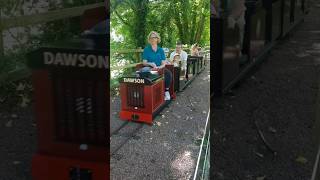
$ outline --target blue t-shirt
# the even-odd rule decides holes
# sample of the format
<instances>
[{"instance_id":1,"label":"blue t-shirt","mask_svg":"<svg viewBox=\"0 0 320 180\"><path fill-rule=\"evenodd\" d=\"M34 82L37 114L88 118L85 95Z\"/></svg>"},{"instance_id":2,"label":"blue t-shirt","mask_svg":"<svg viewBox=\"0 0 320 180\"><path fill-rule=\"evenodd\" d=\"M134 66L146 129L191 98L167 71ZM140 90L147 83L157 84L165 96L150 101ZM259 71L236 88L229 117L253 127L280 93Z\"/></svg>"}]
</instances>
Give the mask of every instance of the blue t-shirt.
<instances>
[{"instance_id":1,"label":"blue t-shirt","mask_svg":"<svg viewBox=\"0 0 320 180\"><path fill-rule=\"evenodd\" d=\"M154 63L158 66L160 66L161 65L163 60L166 60L165 54L163 49L161 47L157 46L157 48L156 52L152 49L151 45L149 45L144 49L143 54L143 60L147 60L147 62Z\"/></svg>"}]
</instances>

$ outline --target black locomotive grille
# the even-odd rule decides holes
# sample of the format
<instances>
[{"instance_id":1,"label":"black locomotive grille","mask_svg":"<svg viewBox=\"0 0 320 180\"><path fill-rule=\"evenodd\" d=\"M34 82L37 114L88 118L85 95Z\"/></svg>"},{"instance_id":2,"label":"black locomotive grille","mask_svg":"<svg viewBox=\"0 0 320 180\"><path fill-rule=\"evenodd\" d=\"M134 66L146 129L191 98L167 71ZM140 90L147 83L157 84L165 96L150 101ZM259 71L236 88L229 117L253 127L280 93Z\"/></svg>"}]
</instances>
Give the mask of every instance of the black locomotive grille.
<instances>
[{"instance_id":1,"label":"black locomotive grille","mask_svg":"<svg viewBox=\"0 0 320 180\"><path fill-rule=\"evenodd\" d=\"M137 107L143 108L144 106L144 86L140 85L132 84L128 84L127 87L127 104L128 106Z\"/></svg>"},{"instance_id":2,"label":"black locomotive grille","mask_svg":"<svg viewBox=\"0 0 320 180\"><path fill-rule=\"evenodd\" d=\"M58 141L78 143L83 143L101 146L106 146L108 125L107 124L109 114L108 109L109 109L107 96L106 92L107 86L105 81L93 80L88 79L82 80L65 77L53 77L53 87L55 106L54 104L55 114L55 136Z\"/></svg>"}]
</instances>

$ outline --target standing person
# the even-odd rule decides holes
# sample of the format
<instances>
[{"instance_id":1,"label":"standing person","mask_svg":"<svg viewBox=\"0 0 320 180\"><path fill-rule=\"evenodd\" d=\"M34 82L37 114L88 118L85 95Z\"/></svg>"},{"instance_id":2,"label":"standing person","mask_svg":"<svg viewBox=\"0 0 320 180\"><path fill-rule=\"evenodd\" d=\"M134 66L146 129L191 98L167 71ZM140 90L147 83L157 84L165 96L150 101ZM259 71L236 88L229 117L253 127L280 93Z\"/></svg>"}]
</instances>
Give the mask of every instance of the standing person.
<instances>
[{"instance_id":1,"label":"standing person","mask_svg":"<svg viewBox=\"0 0 320 180\"><path fill-rule=\"evenodd\" d=\"M182 50L182 44L181 42L177 42L176 44L176 48L175 51L173 51L170 55L170 61L172 62L174 60L175 56L179 56L181 61L181 70L184 71L186 70L187 66L187 60L188 56L186 52Z\"/></svg>"},{"instance_id":2,"label":"standing person","mask_svg":"<svg viewBox=\"0 0 320 180\"><path fill-rule=\"evenodd\" d=\"M148 36L148 40L149 44L144 48L143 55L143 65L146 66L151 66L153 70L158 70L163 68L164 69L165 89L165 100L170 100L170 96L169 89L171 83L172 77L172 72L165 68L166 62L166 57L163 49L159 46L158 47L158 43L160 43L161 39L158 33L152 30Z\"/></svg>"}]
</instances>

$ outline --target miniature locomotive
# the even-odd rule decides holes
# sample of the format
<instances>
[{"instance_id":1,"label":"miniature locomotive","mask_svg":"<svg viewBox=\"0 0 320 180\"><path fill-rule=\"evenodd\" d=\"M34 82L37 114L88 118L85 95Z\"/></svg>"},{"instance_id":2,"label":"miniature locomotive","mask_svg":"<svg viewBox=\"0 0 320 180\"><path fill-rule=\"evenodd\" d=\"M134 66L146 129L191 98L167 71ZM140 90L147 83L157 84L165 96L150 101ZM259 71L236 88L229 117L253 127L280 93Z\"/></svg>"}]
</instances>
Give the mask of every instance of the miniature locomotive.
<instances>
[{"instance_id":1,"label":"miniature locomotive","mask_svg":"<svg viewBox=\"0 0 320 180\"><path fill-rule=\"evenodd\" d=\"M152 124L152 121L156 114L160 112L165 105L167 104L165 100L163 95L165 91L164 84L164 78L161 71L141 72L138 71L131 76L126 76L121 78L120 84L121 106L120 118L131 121L142 122ZM170 93L172 98L175 98L174 86L174 82L171 82ZM174 74L173 67L172 65L165 66ZM141 67L140 65L136 68Z\"/></svg>"}]
</instances>

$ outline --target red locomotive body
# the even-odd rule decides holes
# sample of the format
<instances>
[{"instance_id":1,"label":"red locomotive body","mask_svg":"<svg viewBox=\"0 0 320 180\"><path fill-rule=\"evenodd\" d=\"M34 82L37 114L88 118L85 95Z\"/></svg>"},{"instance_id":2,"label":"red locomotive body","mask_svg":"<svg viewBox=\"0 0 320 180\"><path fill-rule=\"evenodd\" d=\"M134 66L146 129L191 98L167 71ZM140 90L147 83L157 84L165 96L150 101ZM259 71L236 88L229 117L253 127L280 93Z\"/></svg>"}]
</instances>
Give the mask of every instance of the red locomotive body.
<instances>
[{"instance_id":1,"label":"red locomotive body","mask_svg":"<svg viewBox=\"0 0 320 180\"><path fill-rule=\"evenodd\" d=\"M149 85L141 84L130 83L124 82L120 84L121 106L120 118L122 119L148 123L152 124L153 117L155 113L164 103L164 98L163 94L164 90L164 82L163 78L161 78Z\"/></svg>"},{"instance_id":2,"label":"red locomotive body","mask_svg":"<svg viewBox=\"0 0 320 180\"><path fill-rule=\"evenodd\" d=\"M165 93L163 73L160 69L158 77L152 79L148 78L132 77L124 77L120 83L121 108L120 114L120 118L124 120L147 123L152 125L155 115L159 113L166 104L167 103L164 99L164 91ZM172 79L170 90L170 95L173 100L176 96L174 90L174 83ZM167 65L166 68L170 70L174 76L174 69L172 65ZM138 65L137 68L141 67L141 65Z\"/></svg>"}]
</instances>

